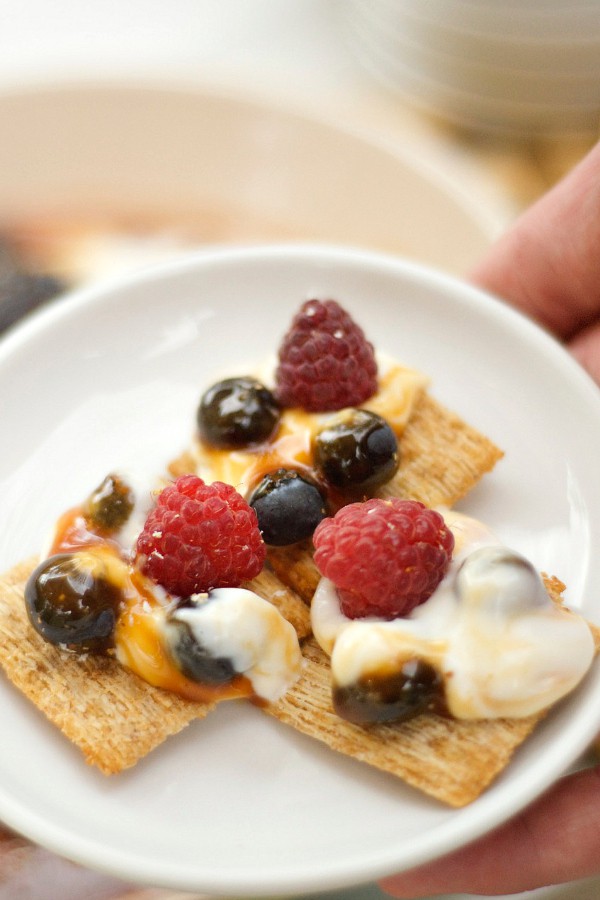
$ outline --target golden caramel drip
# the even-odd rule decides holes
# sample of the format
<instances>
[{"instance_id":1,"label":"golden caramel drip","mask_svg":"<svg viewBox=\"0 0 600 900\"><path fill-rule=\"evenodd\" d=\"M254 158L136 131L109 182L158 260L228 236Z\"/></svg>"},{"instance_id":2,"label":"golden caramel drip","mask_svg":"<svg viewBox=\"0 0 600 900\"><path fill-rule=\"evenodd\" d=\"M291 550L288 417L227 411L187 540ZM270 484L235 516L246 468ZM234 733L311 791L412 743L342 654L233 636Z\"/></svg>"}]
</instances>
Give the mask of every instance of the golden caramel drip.
<instances>
[{"instance_id":1,"label":"golden caramel drip","mask_svg":"<svg viewBox=\"0 0 600 900\"><path fill-rule=\"evenodd\" d=\"M162 603L157 599L156 588L129 560L123 558L123 552L117 542L92 531L81 507L75 507L62 515L58 521L49 554L75 553L83 566L116 586L121 596L119 615L115 630L116 655L120 662L150 684L171 691L188 700L207 702L222 699L254 696L250 681L245 676L237 676L228 684L212 686L195 682L185 677L172 662L162 643L160 625L168 607L168 598Z\"/></svg>"},{"instance_id":2,"label":"golden caramel drip","mask_svg":"<svg viewBox=\"0 0 600 900\"><path fill-rule=\"evenodd\" d=\"M316 434L329 422L342 414L341 410L328 413L310 413L294 407L283 410L275 437L266 443L245 449L234 450L213 448L203 441L197 441L195 448L195 462L198 474L207 481L218 480L232 485L246 497L259 482L263 476L280 468L291 468L310 473L313 468L313 445ZM419 373L398 365L394 365L380 375L378 392L360 407L384 417L399 438L402 434L418 397L428 381Z\"/></svg>"}]
</instances>

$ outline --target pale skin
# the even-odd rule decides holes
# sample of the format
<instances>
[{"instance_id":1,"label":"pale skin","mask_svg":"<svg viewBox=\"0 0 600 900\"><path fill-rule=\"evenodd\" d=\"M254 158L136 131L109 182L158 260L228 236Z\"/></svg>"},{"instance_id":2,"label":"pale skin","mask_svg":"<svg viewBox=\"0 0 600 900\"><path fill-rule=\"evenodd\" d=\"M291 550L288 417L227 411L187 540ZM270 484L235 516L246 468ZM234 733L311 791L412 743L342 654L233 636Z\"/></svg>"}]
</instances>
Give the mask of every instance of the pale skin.
<instances>
[{"instance_id":1,"label":"pale skin","mask_svg":"<svg viewBox=\"0 0 600 900\"><path fill-rule=\"evenodd\" d=\"M529 209L491 249L470 275L470 280L522 310L558 337L600 386L600 143L553 189ZM495 896L521 892L552 884L559 884L600 873L600 765L565 777L529 808L501 828L445 858L381 882L382 889L397 898L420 898L437 894L462 893Z\"/></svg>"}]
</instances>

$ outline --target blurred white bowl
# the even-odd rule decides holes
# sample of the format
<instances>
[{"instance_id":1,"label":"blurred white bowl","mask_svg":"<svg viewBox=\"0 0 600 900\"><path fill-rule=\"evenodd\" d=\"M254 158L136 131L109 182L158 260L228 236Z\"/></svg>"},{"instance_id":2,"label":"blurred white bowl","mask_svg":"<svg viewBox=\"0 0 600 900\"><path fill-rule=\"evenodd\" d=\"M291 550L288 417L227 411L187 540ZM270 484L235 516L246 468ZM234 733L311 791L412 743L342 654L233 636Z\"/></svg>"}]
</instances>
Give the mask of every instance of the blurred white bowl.
<instances>
[{"instance_id":1,"label":"blurred white bowl","mask_svg":"<svg viewBox=\"0 0 600 900\"><path fill-rule=\"evenodd\" d=\"M546 103L520 102L516 100L502 99L478 92L461 90L443 81L437 81L397 62L385 64L381 56L376 59L370 56L364 44L362 49L356 44L357 56L372 73L408 101L432 113L467 128L515 134L590 133L598 130L599 122L598 104L578 104L570 103L558 105L551 99Z\"/></svg>"},{"instance_id":2,"label":"blurred white bowl","mask_svg":"<svg viewBox=\"0 0 600 900\"><path fill-rule=\"evenodd\" d=\"M445 170L429 162L426 144L419 155L406 148L377 143L330 123L234 93L203 88L99 82L35 86L0 91L0 231L24 224L66 255L65 268L79 277L105 275L125 263L141 264L147 254L171 254L187 238L200 243L287 240L314 240L355 245L401 254L458 273L470 268L515 211L490 209L477 192L453 176L451 161ZM158 234L154 241L140 240L140 234Z\"/></svg>"},{"instance_id":3,"label":"blurred white bowl","mask_svg":"<svg viewBox=\"0 0 600 900\"><path fill-rule=\"evenodd\" d=\"M460 28L465 11L472 8L500 21L503 15L496 7L467 0L433 0L424 7L409 2L392 4L387 0L376 0L370 3L354 0L347 19L350 42L359 60L373 74L407 99L456 123L473 128L524 133L597 132L600 113L600 2L595 8L594 26L579 40L554 37L533 37L531 30L523 29L523 36L503 36L493 27L486 33ZM558 13L525 17L525 10L521 9L520 20L547 19L556 24Z\"/></svg>"},{"instance_id":4,"label":"blurred white bowl","mask_svg":"<svg viewBox=\"0 0 600 900\"><path fill-rule=\"evenodd\" d=\"M371 34L381 40L408 42L423 48L480 64L508 67L540 75L547 73L553 75L590 76L600 72L600 4L596 26L576 41L561 34L554 37L534 35L525 30L510 38L493 28L483 32L461 27L456 20L448 16L446 20L424 19L413 12L394 9L394 15L387 15L382 0L373 6L361 0L354 0L349 18L355 31Z\"/></svg>"},{"instance_id":5,"label":"blurred white bowl","mask_svg":"<svg viewBox=\"0 0 600 900\"><path fill-rule=\"evenodd\" d=\"M559 0L532 0L525 2L514 0L500 4L492 0L412 0L377 0L367 5L375 12L380 11L389 23L409 17L416 21L441 24L476 34L494 33L499 37L512 39L578 41L600 33L600 5L597 0L573 0L566 2Z\"/></svg>"},{"instance_id":6,"label":"blurred white bowl","mask_svg":"<svg viewBox=\"0 0 600 900\"><path fill-rule=\"evenodd\" d=\"M542 72L512 65L510 59L489 58L485 61L472 59L468 54L453 52L447 49L439 50L421 42L417 42L400 34L389 34L377 27L370 29L363 27L356 36L373 55L380 55L391 71L397 64L463 91L472 91L476 86L476 92L501 100L512 98L521 103L563 104L596 105L600 99L600 54L597 50L593 69L585 73L560 74L554 71Z\"/></svg>"}]
</instances>

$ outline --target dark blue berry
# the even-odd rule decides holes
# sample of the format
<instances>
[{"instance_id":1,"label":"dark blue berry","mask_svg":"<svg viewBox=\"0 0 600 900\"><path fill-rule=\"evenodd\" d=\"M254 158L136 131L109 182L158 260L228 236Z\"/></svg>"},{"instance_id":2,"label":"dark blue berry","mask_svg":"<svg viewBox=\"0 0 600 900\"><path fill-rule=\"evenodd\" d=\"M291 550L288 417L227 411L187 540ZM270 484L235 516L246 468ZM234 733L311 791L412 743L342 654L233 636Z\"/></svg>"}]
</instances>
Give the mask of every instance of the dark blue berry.
<instances>
[{"instance_id":1,"label":"dark blue berry","mask_svg":"<svg viewBox=\"0 0 600 900\"><path fill-rule=\"evenodd\" d=\"M210 685L228 684L237 673L232 661L229 657L221 656L216 657L199 641L190 624L185 618L177 616L180 609L194 609L200 603L204 605L208 602L219 602L208 593L198 601L194 597L186 598L168 615L166 632L168 648L175 665L184 676L195 682Z\"/></svg>"},{"instance_id":2,"label":"dark blue berry","mask_svg":"<svg viewBox=\"0 0 600 900\"><path fill-rule=\"evenodd\" d=\"M412 659L404 663L400 670L395 674L369 677L343 687L333 686L333 701L334 709L340 717L354 723L363 725L376 723L405 721L427 710L443 711L443 679L435 668L422 660Z\"/></svg>"},{"instance_id":3,"label":"dark blue berry","mask_svg":"<svg viewBox=\"0 0 600 900\"><path fill-rule=\"evenodd\" d=\"M224 379L210 387L202 396L197 412L197 423L200 436L206 443L218 448L233 449L259 444L268 440L273 434L279 422L280 414L279 406L272 392L257 380L250 377Z\"/></svg>"},{"instance_id":4,"label":"dark blue berry","mask_svg":"<svg viewBox=\"0 0 600 900\"><path fill-rule=\"evenodd\" d=\"M302 475L298 471L281 468L265 476L253 492L248 501L255 511L263 538L266 544L276 546L290 545L311 536L318 524L328 513L326 500L321 490L313 481Z\"/></svg>"},{"instance_id":5,"label":"dark blue berry","mask_svg":"<svg viewBox=\"0 0 600 900\"><path fill-rule=\"evenodd\" d=\"M122 527L128 520L133 510L134 504L133 493L127 484L118 476L109 474L89 497L85 505L84 512L92 527L102 533L111 533Z\"/></svg>"},{"instance_id":6,"label":"dark blue berry","mask_svg":"<svg viewBox=\"0 0 600 900\"><path fill-rule=\"evenodd\" d=\"M327 483L342 492L369 493L391 479L398 469L399 455L397 439L389 424L377 414L361 409L355 409L344 413L317 434L314 443L314 457L316 469Z\"/></svg>"},{"instance_id":7,"label":"dark blue berry","mask_svg":"<svg viewBox=\"0 0 600 900\"><path fill-rule=\"evenodd\" d=\"M105 579L95 576L80 562L75 554L57 554L42 562L30 576L25 589L25 604L30 621L36 631L48 642L83 652L104 653L114 645L114 630L122 597L118 587Z\"/></svg>"}]
</instances>

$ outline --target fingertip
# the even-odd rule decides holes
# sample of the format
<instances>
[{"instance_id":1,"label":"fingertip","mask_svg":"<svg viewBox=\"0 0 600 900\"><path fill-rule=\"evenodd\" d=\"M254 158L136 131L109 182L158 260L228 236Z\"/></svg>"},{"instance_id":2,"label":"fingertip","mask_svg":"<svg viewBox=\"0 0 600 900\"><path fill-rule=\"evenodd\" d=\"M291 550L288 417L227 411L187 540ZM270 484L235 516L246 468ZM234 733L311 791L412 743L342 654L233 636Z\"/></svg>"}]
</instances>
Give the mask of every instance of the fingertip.
<instances>
[{"instance_id":1,"label":"fingertip","mask_svg":"<svg viewBox=\"0 0 600 900\"><path fill-rule=\"evenodd\" d=\"M573 355L599 386L600 384L600 320L590 325L578 334L569 344L569 348Z\"/></svg>"}]
</instances>

